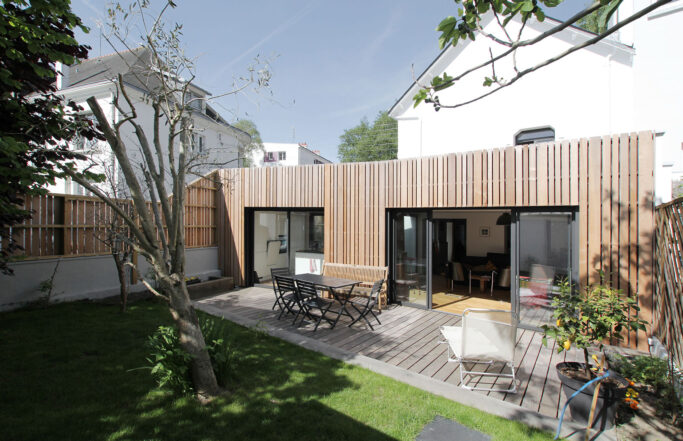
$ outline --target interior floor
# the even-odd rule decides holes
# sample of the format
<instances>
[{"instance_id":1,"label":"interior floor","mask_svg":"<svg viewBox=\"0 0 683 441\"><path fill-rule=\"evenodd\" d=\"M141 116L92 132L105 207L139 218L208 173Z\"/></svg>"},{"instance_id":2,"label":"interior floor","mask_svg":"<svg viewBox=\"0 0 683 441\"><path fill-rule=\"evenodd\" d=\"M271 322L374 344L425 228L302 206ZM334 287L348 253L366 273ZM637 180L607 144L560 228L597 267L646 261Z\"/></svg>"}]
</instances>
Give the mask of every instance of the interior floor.
<instances>
[{"instance_id":1,"label":"interior floor","mask_svg":"<svg viewBox=\"0 0 683 441\"><path fill-rule=\"evenodd\" d=\"M469 291L469 285L461 282L453 284L452 289L450 279L440 275L433 275L432 284L432 308L441 311L458 314L462 314L466 308L478 308L510 310L511 306L510 299L510 292L509 288L494 287L493 294L488 283L482 293L478 281L473 281L471 294Z\"/></svg>"}]
</instances>

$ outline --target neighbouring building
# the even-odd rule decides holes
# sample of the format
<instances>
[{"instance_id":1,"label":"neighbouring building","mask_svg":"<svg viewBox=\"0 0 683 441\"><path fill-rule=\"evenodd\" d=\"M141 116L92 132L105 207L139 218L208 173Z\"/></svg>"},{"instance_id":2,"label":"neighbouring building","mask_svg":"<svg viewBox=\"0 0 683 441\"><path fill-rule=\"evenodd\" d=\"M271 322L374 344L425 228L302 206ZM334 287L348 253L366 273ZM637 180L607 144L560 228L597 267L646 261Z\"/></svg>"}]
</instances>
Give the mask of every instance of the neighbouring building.
<instances>
[{"instance_id":1,"label":"neighbouring building","mask_svg":"<svg viewBox=\"0 0 683 441\"><path fill-rule=\"evenodd\" d=\"M672 175L683 168L683 153L680 147L683 140L683 60L674 54L679 52L677 45L683 38L683 2L677 1L656 10L618 31L616 35L580 50L521 79L512 86L481 100L456 109L444 109L436 113L429 103L413 108L413 98L419 87L413 83L390 110L390 115L398 121L398 158L407 158L483 149L501 146L570 139L588 135L622 133L637 130L653 130L657 133L655 156L655 193L657 202L666 202L672 198ZM447 47L418 78L417 83L426 84L434 77L446 72L453 76L488 59L490 47L496 55L502 47L482 36L475 41L462 41L455 47ZM518 66L525 68L587 40L596 35L582 29L569 27L532 46L519 49L517 53ZM490 69L470 74L454 86L439 93L440 101L445 104L465 101L490 90L482 85L484 76L490 76ZM559 23L549 18L544 22L528 21L523 33L524 38L534 38ZM648 2L644 0L624 1L616 20L644 7ZM484 31L500 35L500 29L492 16L487 16L482 23ZM496 75L510 78L510 63L497 63ZM521 22L512 20L507 30L515 34Z\"/></svg>"},{"instance_id":2,"label":"neighbouring building","mask_svg":"<svg viewBox=\"0 0 683 441\"><path fill-rule=\"evenodd\" d=\"M121 73L124 85L139 115L137 120L151 141L153 130L153 109L145 100L145 95L156 81L150 69L150 51L146 48L139 48L83 61L70 67L64 67L57 81L58 93L82 106L85 113L91 115L86 100L92 96L96 98L113 125L124 117L113 103L118 89L114 81ZM238 151L240 145L249 143L251 139L248 134L228 124L207 101L211 93L191 83L187 100L193 110L191 115L193 130L190 149L195 165L187 179L188 183L214 169L238 166ZM103 185L126 189L115 158L105 142L77 139L70 143L71 148L87 155L96 164L93 169L107 175L107 183ZM131 125L125 123L121 128L129 157L134 165L142 163L139 145ZM82 195L88 193L83 187L69 179L60 179L48 189L53 193L76 194ZM165 147L168 134L168 128L163 123L159 134ZM125 101L122 96L119 101L127 109ZM143 176L140 170L137 178L142 182Z\"/></svg>"},{"instance_id":3,"label":"neighbouring building","mask_svg":"<svg viewBox=\"0 0 683 441\"><path fill-rule=\"evenodd\" d=\"M310 150L306 143L275 143L263 142L264 150L253 152L253 164L258 167L281 166L297 165L320 164L327 164L333 162L321 156L319 150Z\"/></svg>"}]
</instances>

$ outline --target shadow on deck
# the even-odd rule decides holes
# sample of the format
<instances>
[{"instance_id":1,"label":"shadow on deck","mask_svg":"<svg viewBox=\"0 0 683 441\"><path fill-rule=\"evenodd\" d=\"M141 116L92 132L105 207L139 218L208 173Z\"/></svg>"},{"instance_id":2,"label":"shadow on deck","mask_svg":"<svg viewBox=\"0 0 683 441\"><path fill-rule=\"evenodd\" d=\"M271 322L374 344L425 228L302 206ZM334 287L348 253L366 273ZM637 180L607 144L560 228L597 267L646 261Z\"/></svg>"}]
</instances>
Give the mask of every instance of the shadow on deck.
<instances>
[{"instance_id":1,"label":"shadow on deck","mask_svg":"<svg viewBox=\"0 0 683 441\"><path fill-rule=\"evenodd\" d=\"M291 315L278 320L279 311L271 310L275 298L271 289L251 287L196 301L196 307L214 312L218 310L228 312L255 324L265 323L274 328L294 332L350 353L362 355L406 370L457 386L460 382L459 363L447 362L446 345L440 343L440 325L457 325L461 320L459 316L448 313L391 305L378 316L383 324L375 326L374 332L359 322L349 329L349 319L342 318L334 329L323 323L314 333L312 324L304 322L301 326L293 326ZM517 394L477 391L482 394L555 418L558 414L558 406L566 400L554 367L560 361L579 361L579 351L558 354L553 346L543 347L541 333L529 330L518 329L515 359L517 375ZM469 383L488 387L493 384L506 389L510 380L498 380L494 377L486 377L481 379L475 378ZM474 367L491 372L501 372L503 364L483 365Z\"/></svg>"}]
</instances>

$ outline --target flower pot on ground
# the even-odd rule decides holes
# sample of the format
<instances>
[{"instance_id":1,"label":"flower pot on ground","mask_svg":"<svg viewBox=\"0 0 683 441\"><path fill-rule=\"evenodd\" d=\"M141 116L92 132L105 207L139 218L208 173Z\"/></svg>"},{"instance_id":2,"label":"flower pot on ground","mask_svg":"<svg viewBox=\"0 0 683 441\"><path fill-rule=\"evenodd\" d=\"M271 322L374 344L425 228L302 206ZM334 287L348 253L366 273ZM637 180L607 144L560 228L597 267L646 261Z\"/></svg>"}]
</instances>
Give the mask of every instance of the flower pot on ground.
<instances>
[{"instance_id":1,"label":"flower pot on ground","mask_svg":"<svg viewBox=\"0 0 683 441\"><path fill-rule=\"evenodd\" d=\"M603 384L600 389L594 416L592 427L603 430L608 429L613 425L618 404L624 397L625 391L623 388L619 388L612 382ZM566 362L556 364L557 375L561 382L564 394L567 398L571 396L585 384L586 380L578 379L572 373L585 371L585 367L584 363ZM585 389L570 402L569 407L572 419L581 424L587 424L589 417L593 396L596 387L596 383L589 386Z\"/></svg>"},{"instance_id":2,"label":"flower pot on ground","mask_svg":"<svg viewBox=\"0 0 683 441\"><path fill-rule=\"evenodd\" d=\"M587 382L603 373L597 365L598 356L594 355L595 364L591 363L588 350L602 351L604 341L623 342L623 332L645 330L646 322L637 318L638 307L635 299L627 297L620 291L605 283L604 273L600 272L600 283L590 285L575 293L570 283L566 280L561 283L559 295L553 299L555 326L543 325L544 334L543 341L547 346L548 338L556 340L558 353L571 350L572 345L584 353L584 363L559 363L556 368L567 398ZM617 390L616 382L604 381L601 387L596 414L600 414L600 418L595 417L593 427L607 428L611 426L614 420L614 408L623 394ZM581 394L570 402L570 411L573 419L587 425L595 383L584 390L586 394Z\"/></svg>"}]
</instances>

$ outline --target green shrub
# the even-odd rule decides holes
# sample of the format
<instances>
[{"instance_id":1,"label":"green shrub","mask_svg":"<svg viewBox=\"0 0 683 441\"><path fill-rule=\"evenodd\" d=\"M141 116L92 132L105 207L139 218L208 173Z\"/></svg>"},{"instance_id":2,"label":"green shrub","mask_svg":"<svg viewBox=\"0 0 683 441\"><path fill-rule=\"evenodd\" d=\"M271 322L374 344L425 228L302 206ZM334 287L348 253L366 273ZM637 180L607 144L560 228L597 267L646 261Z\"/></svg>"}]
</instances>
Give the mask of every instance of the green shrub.
<instances>
[{"instance_id":1,"label":"green shrub","mask_svg":"<svg viewBox=\"0 0 683 441\"><path fill-rule=\"evenodd\" d=\"M154 334L149 337L148 341L148 345L150 349L150 356L146 360L152 365L151 374L160 388L168 388L184 394L189 394L193 391L190 370L191 356L180 347L178 335L175 329L169 326L160 326Z\"/></svg>"},{"instance_id":2,"label":"green shrub","mask_svg":"<svg viewBox=\"0 0 683 441\"><path fill-rule=\"evenodd\" d=\"M215 375L220 386L226 387L234 377L235 371L235 353L234 348L230 341L226 340L227 332L225 328L225 324L222 320L211 317L200 318L200 325L211 360Z\"/></svg>"},{"instance_id":3,"label":"green shrub","mask_svg":"<svg viewBox=\"0 0 683 441\"><path fill-rule=\"evenodd\" d=\"M191 356L180 347L178 334L175 328L168 326L160 326L154 334L149 337L148 344L151 356L146 359L152 365L151 373L160 388L168 388L184 394L191 394L193 390L191 375ZM227 332L223 321L212 317L200 318L200 326L205 339L206 345L218 383L225 388L234 377L235 353L234 348L226 339Z\"/></svg>"},{"instance_id":4,"label":"green shrub","mask_svg":"<svg viewBox=\"0 0 683 441\"><path fill-rule=\"evenodd\" d=\"M667 360L647 355L640 355L629 357L615 354L611 357L610 366L624 377L637 383L649 385L659 394L669 392L671 385L669 377L669 368Z\"/></svg>"}]
</instances>

